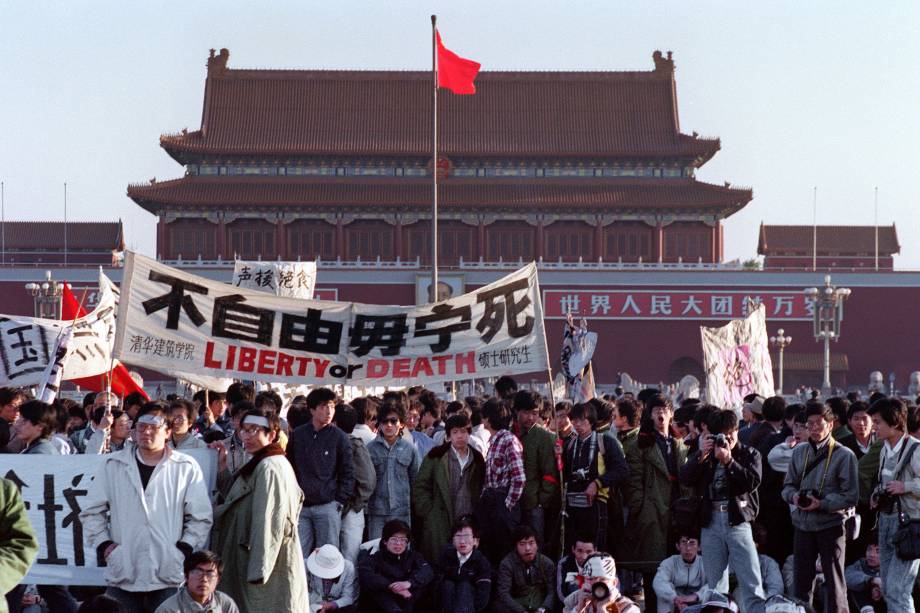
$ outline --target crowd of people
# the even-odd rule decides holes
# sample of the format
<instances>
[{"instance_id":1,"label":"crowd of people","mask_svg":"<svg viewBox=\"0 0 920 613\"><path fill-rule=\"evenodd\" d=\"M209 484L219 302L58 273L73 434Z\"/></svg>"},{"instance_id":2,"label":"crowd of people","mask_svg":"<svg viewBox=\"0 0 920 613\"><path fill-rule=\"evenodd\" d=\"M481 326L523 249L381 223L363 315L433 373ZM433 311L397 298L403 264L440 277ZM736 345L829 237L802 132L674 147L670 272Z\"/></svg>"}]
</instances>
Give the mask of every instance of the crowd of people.
<instances>
[{"instance_id":1,"label":"crowd of people","mask_svg":"<svg viewBox=\"0 0 920 613\"><path fill-rule=\"evenodd\" d=\"M742 414L689 399L676 406L656 389L612 395L577 404L551 401L503 376L490 396L447 402L428 389L416 388L342 402L331 388L317 388L284 406L278 394L235 382L229 389L147 402L141 395L89 394L82 405L64 398L48 405L15 388L0 388L0 447L8 453L104 455L79 512L86 541L104 570L106 588L24 584L21 579L36 556L37 543L15 483L0 479L0 583L11 611L198 611L538 612L640 611L674 612L913 611L920 538L911 521L920 522L920 416L914 403L876 393L865 402L856 394L788 405L782 397L746 396ZM217 451L216 491L210 491L199 463L184 451L206 447Z\"/></svg>"}]
</instances>

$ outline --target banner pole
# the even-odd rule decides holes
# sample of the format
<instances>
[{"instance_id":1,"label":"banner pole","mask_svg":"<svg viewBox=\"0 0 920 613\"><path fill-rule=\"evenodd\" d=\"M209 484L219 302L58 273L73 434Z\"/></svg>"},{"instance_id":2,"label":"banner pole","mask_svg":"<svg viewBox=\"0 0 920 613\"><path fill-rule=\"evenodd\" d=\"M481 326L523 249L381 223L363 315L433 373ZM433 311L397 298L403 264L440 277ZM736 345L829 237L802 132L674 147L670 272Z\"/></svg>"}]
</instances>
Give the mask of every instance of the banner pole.
<instances>
[{"instance_id":1,"label":"banner pole","mask_svg":"<svg viewBox=\"0 0 920 613\"><path fill-rule=\"evenodd\" d=\"M438 201L438 179L437 134L438 91L437 38L436 15L431 15L432 33L432 86L433 90L432 125L432 219L431 242L432 250L431 254L432 262L430 302L437 302L438 274L438 237L437 233Z\"/></svg>"}]
</instances>

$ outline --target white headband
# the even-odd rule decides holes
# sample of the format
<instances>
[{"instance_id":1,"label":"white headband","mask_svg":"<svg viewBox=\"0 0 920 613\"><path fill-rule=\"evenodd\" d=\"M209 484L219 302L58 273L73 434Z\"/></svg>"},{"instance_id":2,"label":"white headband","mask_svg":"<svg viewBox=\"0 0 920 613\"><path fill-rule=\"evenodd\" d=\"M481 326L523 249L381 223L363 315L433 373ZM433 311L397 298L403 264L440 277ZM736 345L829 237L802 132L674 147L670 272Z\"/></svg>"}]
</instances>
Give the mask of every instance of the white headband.
<instances>
[{"instance_id":1,"label":"white headband","mask_svg":"<svg viewBox=\"0 0 920 613\"><path fill-rule=\"evenodd\" d=\"M150 414L146 414L141 416L137 419L137 423L141 423L159 426L163 425L165 423L165 419L162 417Z\"/></svg>"},{"instance_id":2,"label":"white headband","mask_svg":"<svg viewBox=\"0 0 920 613\"><path fill-rule=\"evenodd\" d=\"M271 429L269 422L265 417L254 415L247 415L243 420L243 425L247 424L251 424L263 427L269 430Z\"/></svg>"}]
</instances>

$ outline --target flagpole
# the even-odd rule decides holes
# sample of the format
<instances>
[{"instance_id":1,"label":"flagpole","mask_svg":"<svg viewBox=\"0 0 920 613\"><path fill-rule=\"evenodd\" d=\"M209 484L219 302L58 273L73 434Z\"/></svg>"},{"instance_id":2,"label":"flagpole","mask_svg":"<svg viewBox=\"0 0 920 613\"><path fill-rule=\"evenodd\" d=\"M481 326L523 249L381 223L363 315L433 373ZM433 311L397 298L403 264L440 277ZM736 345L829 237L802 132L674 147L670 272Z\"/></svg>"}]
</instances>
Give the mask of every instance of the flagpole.
<instances>
[{"instance_id":1,"label":"flagpole","mask_svg":"<svg viewBox=\"0 0 920 613\"><path fill-rule=\"evenodd\" d=\"M437 111L438 107L437 38L436 15L431 15L432 31L432 76L433 100L432 131L432 226L431 234L432 262L430 301L436 303L438 292L438 241L437 228L438 206L438 194L437 177L438 173L437 154Z\"/></svg>"},{"instance_id":2,"label":"flagpole","mask_svg":"<svg viewBox=\"0 0 920 613\"><path fill-rule=\"evenodd\" d=\"M813 245L812 270L816 272L817 234L817 186L815 186L813 190Z\"/></svg>"},{"instance_id":3,"label":"flagpole","mask_svg":"<svg viewBox=\"0 0 920 613\"><path fill-rule=\"evenodd\" d=\"M874 245L875 255L874 259L875 271L879 271L879 235L878 212L878 189L876 185L874 192L874 211L875 215L874 224L875 225L874 232Z\"/></svg>"}]
</instances>

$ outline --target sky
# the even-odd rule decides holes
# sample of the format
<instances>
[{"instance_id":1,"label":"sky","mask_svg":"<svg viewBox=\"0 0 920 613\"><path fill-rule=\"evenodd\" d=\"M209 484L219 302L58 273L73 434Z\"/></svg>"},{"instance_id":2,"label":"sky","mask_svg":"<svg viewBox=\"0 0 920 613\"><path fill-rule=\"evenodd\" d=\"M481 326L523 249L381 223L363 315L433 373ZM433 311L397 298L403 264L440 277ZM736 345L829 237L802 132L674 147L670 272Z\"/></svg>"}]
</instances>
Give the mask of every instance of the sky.
<instances>
[{"instance_id":1,"label":"sky","mask_svg":"<svg viewBox=\"0 0 920 613\"><path fill-rule=\"evenodd\" d=\"M430 69L430 15L436 12L444 43L462 55L481 62L484 70L651 70L653 50L674 51L681 130L721 138L722 150L696 174L699 180L753 187L754 201L725 222L725 259L755 257L759 224L811 224L816 186L818 224L874 224L874 189L878 188L878 223L896 223L902 248L896 268L920 270L920 245L912 240L920 228L916 211L920 162L920 69L920 3L913 1L689 2L561 0L416 2L286 1L31 2L0 0L0 176L3 185L6 220L63 220L66 181L68 220L124 220L128 246L154 256L156 219L125 196L127 184L180 177L184 170L158 146L159 134L199 128L208 49L229 48L231 68Z\"/></svg>"}]
</instances>

